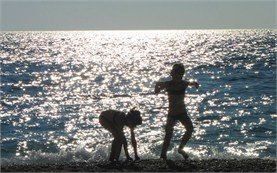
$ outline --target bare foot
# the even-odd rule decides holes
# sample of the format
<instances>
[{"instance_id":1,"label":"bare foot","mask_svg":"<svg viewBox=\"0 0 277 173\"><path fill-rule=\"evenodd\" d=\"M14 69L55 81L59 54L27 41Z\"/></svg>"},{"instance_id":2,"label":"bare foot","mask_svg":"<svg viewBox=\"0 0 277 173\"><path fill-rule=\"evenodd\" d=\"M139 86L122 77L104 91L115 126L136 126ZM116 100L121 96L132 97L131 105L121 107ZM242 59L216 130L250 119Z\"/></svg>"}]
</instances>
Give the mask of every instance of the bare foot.
<instances>
[{"instance_id":1,"label":"bare foot","mask_svg":"<svg viewBox=\"0 0 277 173\"><path fill-rule=\"evenodd\" d=\"M168 158L164 155L161 155L160 158L161 160L166 161L167 159Z\"/></svg>"}]
</instances>

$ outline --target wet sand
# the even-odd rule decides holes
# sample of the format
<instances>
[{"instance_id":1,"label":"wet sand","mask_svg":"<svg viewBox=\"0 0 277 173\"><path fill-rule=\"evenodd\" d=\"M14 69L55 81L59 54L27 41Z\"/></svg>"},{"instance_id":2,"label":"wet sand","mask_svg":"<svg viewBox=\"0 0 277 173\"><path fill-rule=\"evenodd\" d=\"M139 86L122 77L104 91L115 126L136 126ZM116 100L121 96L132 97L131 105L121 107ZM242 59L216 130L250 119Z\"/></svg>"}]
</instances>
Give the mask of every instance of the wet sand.
<instances>
[{"instance_id":1,"label":"wet sand","mask_svg":"<svg viewBox=\"0 0 277 173\"><path fill-rule=\"evenodd\" d=\"M156 159L152 159L150 160L143 160L132 162L123 162L111 163L106 161L92 162L77 162L60 164L30 165L17 165L1 166L1 172L276 172L276 160L264 159L219 159L197 160L187 160L171 161L173 160L164 161Z\"/></svg>"}]
</instances>

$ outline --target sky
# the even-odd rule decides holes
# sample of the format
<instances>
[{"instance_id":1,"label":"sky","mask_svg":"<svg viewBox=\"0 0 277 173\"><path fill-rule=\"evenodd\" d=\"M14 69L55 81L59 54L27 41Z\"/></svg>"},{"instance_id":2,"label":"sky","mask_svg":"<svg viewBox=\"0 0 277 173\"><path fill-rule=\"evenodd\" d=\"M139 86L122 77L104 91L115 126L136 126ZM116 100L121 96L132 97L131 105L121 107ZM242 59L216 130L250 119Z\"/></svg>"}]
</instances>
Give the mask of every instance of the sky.
<instances>
[{"instance_id":1,"label":"sky","mask_svg":"<svg viewBox=\"0 0 277 173\"><path fill-rule=\"evenodd\" d=\"M269 29L276 28L276 8L277 10L276 0L182 0L57 0L0 0L0 29L3 31L16 31L55 30L171 30L194 29Z\"/></svg>"}]
</instances>

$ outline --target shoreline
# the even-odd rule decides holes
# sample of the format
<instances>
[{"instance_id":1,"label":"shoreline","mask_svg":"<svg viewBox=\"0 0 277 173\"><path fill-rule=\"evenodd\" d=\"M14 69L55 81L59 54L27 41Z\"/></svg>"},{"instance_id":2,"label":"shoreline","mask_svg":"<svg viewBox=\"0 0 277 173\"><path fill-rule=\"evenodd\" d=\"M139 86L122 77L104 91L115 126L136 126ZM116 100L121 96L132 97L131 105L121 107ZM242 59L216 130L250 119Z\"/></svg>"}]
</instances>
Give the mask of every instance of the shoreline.
<instances>
[{"instance_id":1,"label":"shoreline","mask_svg":"<svg viewBox=\"0 0 277 173\"><path fill-rule=\"evenodd\" d=\"M60 164L56 164L32 165L28 164L16 165L9 165L1 166L1 172L276 172L276 164L277 160L267 159L252 158L250 159L217 159L195 160L179 160L175 161L169 160L165 161L158 159L145 159L137 161L129 162L120 161L115 163L111 163L107 161L103 161L75 162L67 162Z\"/></svg>"}]
</instances>

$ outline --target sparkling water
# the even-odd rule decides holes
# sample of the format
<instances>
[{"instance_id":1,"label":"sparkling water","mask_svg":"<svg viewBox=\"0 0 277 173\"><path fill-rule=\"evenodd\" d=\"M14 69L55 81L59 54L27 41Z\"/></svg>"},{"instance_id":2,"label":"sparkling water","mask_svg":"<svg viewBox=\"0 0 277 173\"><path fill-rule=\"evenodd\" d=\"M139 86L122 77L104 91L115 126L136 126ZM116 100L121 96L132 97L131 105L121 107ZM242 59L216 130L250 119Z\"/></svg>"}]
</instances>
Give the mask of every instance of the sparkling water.
<instances>
[{"instance_id":1,"label":"sparkling water","mask_svg":"<svg viewBox=\"0 0 277 173\"><path fill-rule=\"evenodd\" d=\"M202 86L197 90L192 87L187 89L185 101L188 113L192 120L194 127L194 132L185 149L192 159L252 157L265 158L276 158L276 30L184 30L182 31L81 31L59 32L1 32L0 37L1 83L1 155L2 163L15 162L29 162L33 163L48 162L63 162L63 161L108 159L111 143L113 139L111 133L101 127L98 121L99 114L103 111L109 109L116 109L127 113L131 108L135 107L142 112L143 124L135 129L139 156L143 159L159 158L163 141L168 105L166 92L158 95L153 94L155 82L171 80L169 74L173 64L179 62L184 64L186 71L184 79L197 81ZM185 131L181 124L177 123L174 129L174 133L168 153L169 159L182 159L177 150L180 140ZM124 130L129 145L129 151L133 157L133 150L130 143L130 133L128 127ZM125 158L122 150L121 159Z\"/></svg>"}]
</instances>

